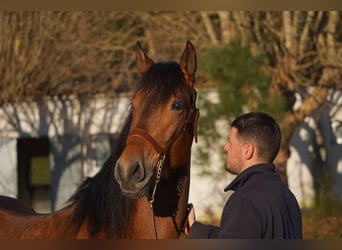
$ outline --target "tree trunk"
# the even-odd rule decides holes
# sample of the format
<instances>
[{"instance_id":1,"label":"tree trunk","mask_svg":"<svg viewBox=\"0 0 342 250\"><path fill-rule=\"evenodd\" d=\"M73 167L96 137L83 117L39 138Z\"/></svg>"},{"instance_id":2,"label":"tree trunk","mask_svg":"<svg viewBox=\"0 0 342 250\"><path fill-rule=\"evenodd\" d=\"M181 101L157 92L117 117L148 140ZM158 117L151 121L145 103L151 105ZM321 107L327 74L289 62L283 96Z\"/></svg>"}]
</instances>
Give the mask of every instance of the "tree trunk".
<instances>
[{"instance_id":1,"label":"tree trunk","mask_svg":"<svg viewBox=\"0 0 342 250\"><path fill-rule=\"evenodd\" d=\"M280 151L275 161L276 166L282 177L285 182L287 182L287 178L286 169L287 160L290 156L289 143L293 133L298 126L304 121L305 117L309 116L315 112L326 100L328 93L328 88L322 87L317 87L311 94L310 96L306 98L299 108L295 111L288 111L280 124L280 128L282 132L282 141Z\"/></svg>"},{"instance_id":2,"label":"tree trunk","mask_svg":"<svg viewBox=\"0 0 342 250\"><path fill-rule=\"evenodd\" d=\"M206 30L210 38L212 44L217 45L219 44L217 36L215 32L215 30L213 25L210 19L210 13L206 12L201 12L201 14L202 20L206 28Z\"/></svg>"}]
</instances>

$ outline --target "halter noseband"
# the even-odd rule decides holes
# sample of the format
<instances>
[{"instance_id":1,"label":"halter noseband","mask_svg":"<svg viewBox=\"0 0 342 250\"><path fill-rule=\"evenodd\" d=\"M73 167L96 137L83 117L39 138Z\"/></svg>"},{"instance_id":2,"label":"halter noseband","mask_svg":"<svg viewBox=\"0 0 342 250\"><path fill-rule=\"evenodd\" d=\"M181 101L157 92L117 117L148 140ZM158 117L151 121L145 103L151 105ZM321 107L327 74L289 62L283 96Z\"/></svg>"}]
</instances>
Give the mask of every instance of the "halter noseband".
<instances>
[{"instance_id":1,"label":"halter noseband","mask_svg":"<svg viewBox=\"0 0 342 250\"><path fill-rule=\"evenodd\" d=\"M152 145L156 152L160 155L164 154L164 152L163 150L156 140L151 136L143 129L137 128L135 128L131 130L128 136L128 140L133 137L137 137L142 139L146 141Z\"/></svg>"}]
</instances>

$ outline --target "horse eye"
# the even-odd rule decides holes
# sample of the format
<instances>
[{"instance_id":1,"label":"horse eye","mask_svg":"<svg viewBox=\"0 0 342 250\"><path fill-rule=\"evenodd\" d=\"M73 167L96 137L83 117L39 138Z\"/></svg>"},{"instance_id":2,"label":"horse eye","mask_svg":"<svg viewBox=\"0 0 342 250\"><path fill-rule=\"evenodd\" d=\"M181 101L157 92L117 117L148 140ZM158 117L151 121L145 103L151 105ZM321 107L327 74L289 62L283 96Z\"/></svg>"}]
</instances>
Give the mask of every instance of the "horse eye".
<instances>
[{"instance_id":1,"label":"horse eye","mask_svg":"<svg viewBox=\"0 0 342 250\"><path fill-rule=\"evenodd\" d=\"M172 109L176 111L182 111L184 108L184 104L180 101L175 101L172 105Z\"/></svg>"}]
</instances>

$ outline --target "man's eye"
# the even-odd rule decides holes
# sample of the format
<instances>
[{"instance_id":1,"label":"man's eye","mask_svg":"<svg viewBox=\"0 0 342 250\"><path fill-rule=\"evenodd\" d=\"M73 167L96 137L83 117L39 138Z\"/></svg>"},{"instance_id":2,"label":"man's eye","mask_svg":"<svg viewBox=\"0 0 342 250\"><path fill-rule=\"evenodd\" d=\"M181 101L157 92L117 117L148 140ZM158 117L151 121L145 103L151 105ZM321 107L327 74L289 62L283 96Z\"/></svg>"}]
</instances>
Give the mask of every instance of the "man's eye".
<instances>
[{"instance_id":1,"label":"man's eye","mask_svg":"<svg viewBox=\"0 0 342 250\"><path fill-rule=\"evenodd\" d=\"M172 105L172 109L176 111L182 111L184 109L184 105L183 102L179 101L175 101Z\"/></svg>"}]
</instances>

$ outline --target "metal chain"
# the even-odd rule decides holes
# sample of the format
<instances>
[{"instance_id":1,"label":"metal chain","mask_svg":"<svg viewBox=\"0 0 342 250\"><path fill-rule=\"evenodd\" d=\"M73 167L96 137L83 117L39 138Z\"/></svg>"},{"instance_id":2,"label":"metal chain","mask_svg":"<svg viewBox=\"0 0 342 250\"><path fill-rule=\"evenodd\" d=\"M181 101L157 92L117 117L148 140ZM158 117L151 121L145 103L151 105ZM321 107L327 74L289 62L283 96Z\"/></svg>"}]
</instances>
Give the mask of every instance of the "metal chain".
<instances>
[{"instance_id":1,"label":"metal chain","mask_svg":"<svg viewBox=\"0 0 342 250\"><path fill-rule=\"evenodd\" d=\"M151 203L151 207L154 201L156 191L158 184L160 180L162 169L162 168L164 164L165 158L165 154L161 154L163 155L159 156L159 159L156 165L157 169L156 179L152 194L151 199L148 201Z\"/></svg>"},{"instance_id":2,"label":"metal chain","mask_svg":"<svg viewBox=\"0 0 342 250\"><path fill-rule=\"evenodd\" d=\"M153 209L153 205L155 197L156 190L161 177L162 168L164 164L165 159L165 155L163 152L159 157L158 161L156 165L157 169L156 180L153 190L151 198L149 201L151 209L152 217L152 221L155 238L156 239L158 239L156 226L154 213Z\"/></svg>"}]
</instances>

